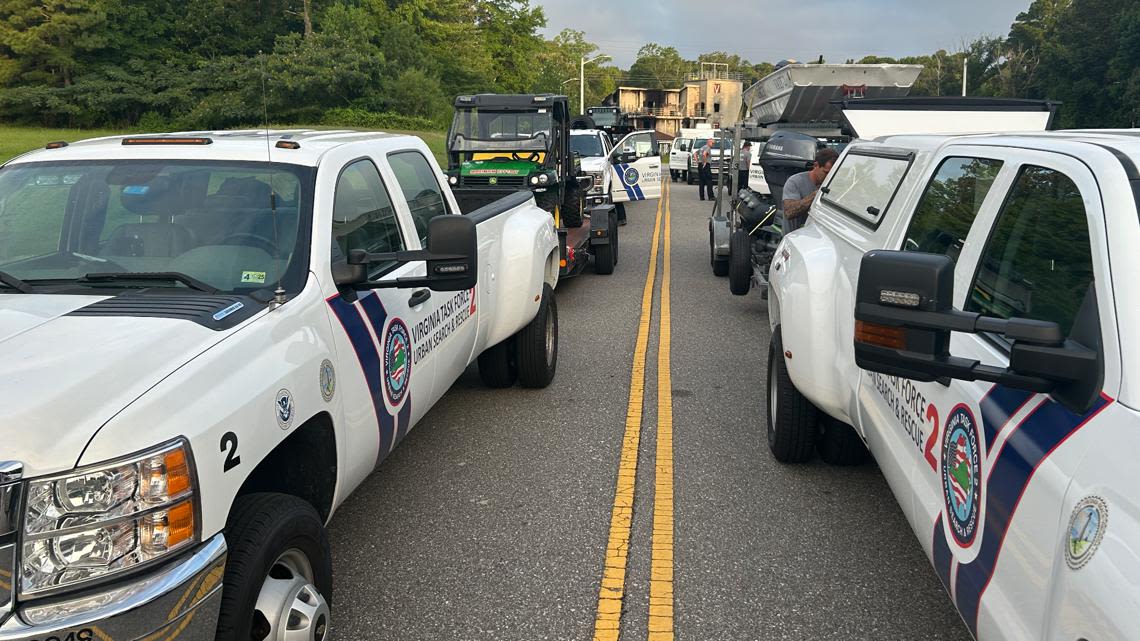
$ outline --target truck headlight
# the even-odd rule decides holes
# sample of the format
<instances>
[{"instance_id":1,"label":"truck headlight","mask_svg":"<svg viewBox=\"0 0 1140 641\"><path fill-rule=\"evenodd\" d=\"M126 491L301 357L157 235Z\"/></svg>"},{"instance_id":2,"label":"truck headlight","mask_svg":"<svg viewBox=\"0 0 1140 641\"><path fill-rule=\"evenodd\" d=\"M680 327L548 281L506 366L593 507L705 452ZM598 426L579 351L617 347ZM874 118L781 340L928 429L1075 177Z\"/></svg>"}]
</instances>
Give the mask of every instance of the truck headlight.
<instances>
[{"instance_id":1,"label":"truck headlight","mask_svg":"<svg viewBox=\"0 0 1140 641\"><path fill-rule=\"evenodd\" d=\"M29 482L25 512L20 568L20 595L27 597L100 579L138 567L192 545L199 539L196 518L195 476L187 445L180 440L127 459L74 471L61 476Z\"/></svg>"},{"instance_id":2,"label":"truck headlight","mask_svg":"<svg viewBox=\"0 0 1140 641\"><path fill-rule=\"evenodd\" d=\"M538 176L539 184L545 185L550 182L550 176L544 173Z\"/></svg>"},{"instance_id":3,"label":"truck headlight","mask_svg":"<svg viewBox=\"0 0 1140 641\"><path fill-rule=\"evenodd\" d=\"M448 181L450 185L454 186L458 184L459 180L457 176L451 175L453 176L449 176Z\"/></svg>"},{"instance_id":4,"label":"truck headlight","mask_svg":"<svg viewBox=\"0 0 1140 641\"><path fill-rule=\"evenodd\" d=\"M539 178L538 176L534 176L530 178L530 184L533 185L538 185L539 183Z\"/></svg>"}]
</instances>

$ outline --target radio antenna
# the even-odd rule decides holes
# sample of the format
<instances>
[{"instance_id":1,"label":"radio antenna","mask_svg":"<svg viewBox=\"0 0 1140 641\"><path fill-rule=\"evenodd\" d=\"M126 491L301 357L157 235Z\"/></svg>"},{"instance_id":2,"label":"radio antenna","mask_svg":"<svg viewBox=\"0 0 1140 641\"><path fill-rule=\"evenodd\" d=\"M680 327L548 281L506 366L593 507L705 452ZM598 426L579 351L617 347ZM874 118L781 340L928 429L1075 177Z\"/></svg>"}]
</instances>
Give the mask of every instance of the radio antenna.
<instances>
[{"instance_id":1,"label":"radio antenna","mask_svg":"<svg viewBox=\"0 0 1140 641\"><path fill-rule=\"evenodd\" d=\"M272 149L268 115L267 78L266 55L259 51L261 71L261 88L263 108L263 124L265 136L267 159L269 166L270 206L274 232L274 243L280 252L279 243L280 235L278 230L277 201L272 163ZM286 292L282 285L283 274L279 274L271 305L272 310L286 302Z\"/></svg>"}]
</instances>

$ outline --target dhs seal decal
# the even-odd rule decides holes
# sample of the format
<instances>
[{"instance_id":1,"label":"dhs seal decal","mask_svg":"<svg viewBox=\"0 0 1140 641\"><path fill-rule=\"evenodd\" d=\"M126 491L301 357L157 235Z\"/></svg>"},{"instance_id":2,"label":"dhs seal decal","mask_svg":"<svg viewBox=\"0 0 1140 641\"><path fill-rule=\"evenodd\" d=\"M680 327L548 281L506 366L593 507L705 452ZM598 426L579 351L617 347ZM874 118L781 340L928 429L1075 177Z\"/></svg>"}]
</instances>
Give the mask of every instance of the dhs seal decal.
<instances>
[{"instance_id":1,"label":"dhs seal decal","mask_svg":"<svg viewBox=\"0 0 1140 641\"><path fill-rule=\"evenodd\" d=\"M385 392L389 403L394 406L400 405L408 390L412 365L411 358L411 341L409 332L405 324L400 319L393 319L388 327L383 346Z\"/></svg>"},{"instance_id":2,"label":"dhs seal decal","mask_svg":"<svg viewBox=\"0 0 1140 641\"><path fill-rule=\"evenodd\" d=\"M294 413L294 406L292 394L288 389L280 389L275 398L275 403L276 417L278 424L281 429L288 429L291 425Z\"/></svg>"},{"instance_id":3,"label":"dhs seal decal","mask_svg":"<svg viewBox=\"0 0 1140 641\"><path fill-rule=\"evenodd\" d=\"M974 541L979 523L981 480L980 453L977 423L968 406L958 405L951 413L946 422L942 445L941 469L944 500L947 510L949 528L957 544L962 547L969 547Z\"/></svg>"},{"instance_id":4,"label":"dhs seal decal","mask_svg":"<svg viewBox=\"0 0 1140 641\"><path fill-rule=\"evenodd\" d=\"M1091 496L1081 501L1075 508L1069 523L1066 551L1066 562L1071 569L1076 570L1087 564L1103 539L1108 523L1108 506L1101 497Z\"/></svg>"},{"instance_id":5,"label":"dhs seal decal","mask_svg":"<svg viewBox=\"0 0 1140 641\"><path fill-rule=\"evenodd\" d=\"M640 175L637 169L633 167L628 167L623 174L623 182L627 185L632 187L639 183Z\"/></svg>"}]
</instances>

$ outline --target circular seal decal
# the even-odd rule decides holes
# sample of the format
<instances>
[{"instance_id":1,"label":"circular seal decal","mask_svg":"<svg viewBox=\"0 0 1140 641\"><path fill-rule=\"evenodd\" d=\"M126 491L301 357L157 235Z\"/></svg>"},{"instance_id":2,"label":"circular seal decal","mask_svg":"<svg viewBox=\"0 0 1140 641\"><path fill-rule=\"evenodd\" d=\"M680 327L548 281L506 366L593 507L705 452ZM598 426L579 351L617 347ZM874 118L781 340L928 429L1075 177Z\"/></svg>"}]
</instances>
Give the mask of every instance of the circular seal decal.
<instances>
[{"instance_id":1,"label":"circular seal decal","mask_svg":"<svg viewBox=\"0 0 1140 641\"><path fill-rule=\"evenodd\" d=\"M977 425L973 415L965 405L959 405L952 411L947 420L943 437L941 465L944 500L947 510L949 527L958 546L967 547L973 543L979 523L981 474L979 441Z\"/></svg>"},{"instance_id":2,"label":"circular seal decal","mask_svg":"<svg viewBox=\"0 0 1140 641\"><path fill-rule=\"evenodd\" d=\"M334 366L330 360L324 359L321 364L319 374L319 385L323 399L327 402L331 402L335 394L335 386L336 386Z\"/></svg>"},{"instance_id":3,"label":"circular seal decal","mask_svg":"<svg viewBox=\"0 0 1140 641\"><path fill-rule=\"evenodd\" d=\"M276 417L278 424L281 429L287 429L290 427L294 413L294 404L292 394L286 389L280 389L277 394L275 400Z\"/></svg>"},{"instance_id":4,"label":"circular seal decal","mask_svg":"<svg viewBox=\"0 0 1140 641\"><path fill-rule=\"evenodd\" d=\"M629 186L635 186L639 181L640 175L637 169L633 167L628 167L623 174L623 182Z\"/></svg>"},{"instance_id":5,"label":"circular seal decal","mask_svg":"<svg viewBox=\"0 0 1140 641\"><path fill-rule=\"evenodd\" d=\"M384 378L386 395L390 404L394 406L399 405L403 400L409 387L411 370L411 343L409 331L403 322L398 319L393 319L389 325L384 341Z\"/></svg>"},{"instance_id":6,"label":"circular seal decal","mask_svg":"<svg viewBox=\"0 0 1140 641\"><path fill-rule=\"evenodd\" d=\"M1106 502L1099 497L1091 496L1081 501L1075 508L1069 522L1068 535L1068 542L1066 548L1066 560L1069 567L1075 570L1079 569L1088 563L1102 540L1108 523L1108 510Z\"/></svg>"}]
</instances>

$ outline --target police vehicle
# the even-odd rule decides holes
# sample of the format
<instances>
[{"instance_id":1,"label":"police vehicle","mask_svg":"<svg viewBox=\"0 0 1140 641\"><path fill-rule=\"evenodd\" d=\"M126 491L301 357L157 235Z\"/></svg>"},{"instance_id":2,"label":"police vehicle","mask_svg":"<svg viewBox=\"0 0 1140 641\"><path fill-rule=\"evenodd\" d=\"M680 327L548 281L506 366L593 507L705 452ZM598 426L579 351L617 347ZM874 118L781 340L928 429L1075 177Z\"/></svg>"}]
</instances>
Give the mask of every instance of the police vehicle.
<instances>
[{"instance_id":1,"label":"police vehicle","mask_svg":"<svg viewBox=\"0 0 1140 641\"><path fill-rule=\"evenodd\" d=\"M329 629L332 568L325 526L334 511L398 444L474 360L490 386L547 386L557 370L558 243L550 216L522 192L462 216L428 147L416 137L373 133L263 130L118 137L49 145L0 167L0 542L0 640L211 639L324 640Z\"/></svg>"},{"instance_id":2,"label":"police vehicle","mask_svg":"<svg viewBox=\"0 0 1140 641\"><path fill-rule=\"evenodd\" d=\"M783 238L769 272L768 446L777 460L803 462L817 453L831 463L851 463L873 454L934 569L971 633L983 640L1121 641L1140 637L1140 465L1140 388L1135 384L1140 367L1140 297L1131 279L1140 272L1140 131L1069 131L1014 134L889 136L849 145L819 192L805 227Z\"/></svg>"}]
</instances>

